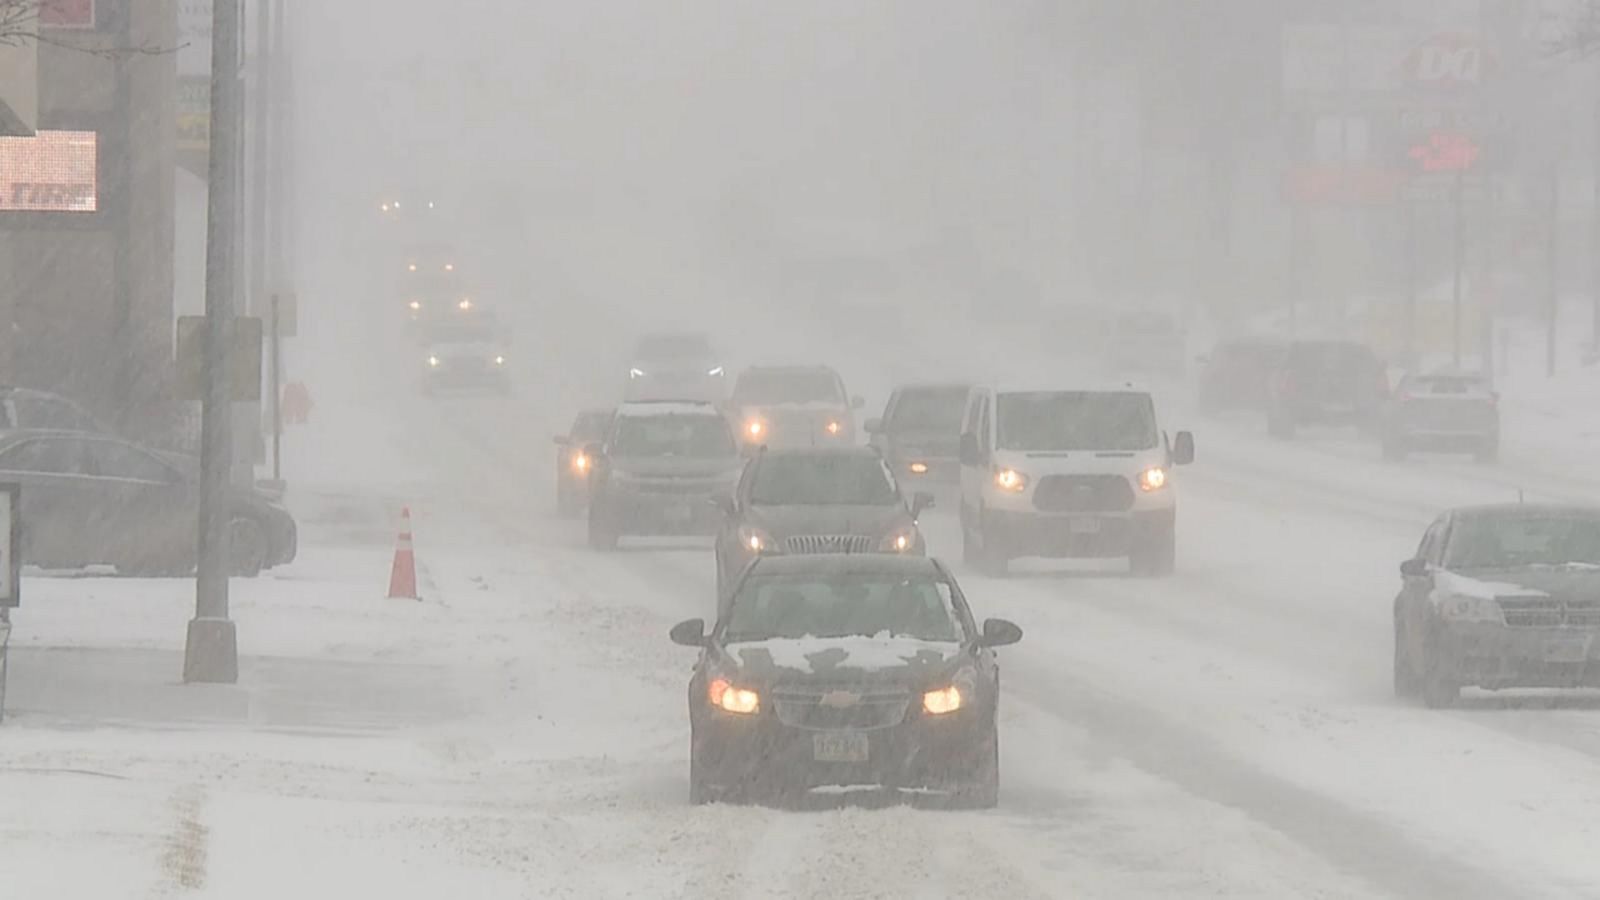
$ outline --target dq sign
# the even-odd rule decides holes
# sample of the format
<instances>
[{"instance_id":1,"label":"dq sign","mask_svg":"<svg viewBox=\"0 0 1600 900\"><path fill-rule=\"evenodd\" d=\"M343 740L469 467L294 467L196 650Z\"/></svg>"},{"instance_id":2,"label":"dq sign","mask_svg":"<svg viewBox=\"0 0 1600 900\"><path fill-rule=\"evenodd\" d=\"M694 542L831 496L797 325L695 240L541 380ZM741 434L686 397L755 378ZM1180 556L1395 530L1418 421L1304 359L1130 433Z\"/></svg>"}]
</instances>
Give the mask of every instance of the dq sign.
<instances>
[{"instance_id":1,"label":"dq sign","mask_svg":"<svg viewBox=\"0 0 1600 900\"><path fill-rule=\"evenodd\" d=\"M1443 33L1431 37L1413 49L1403 61L1403 69L1409 81L1420 87L1438 90L1479 88L1493 67L1493 60L1486 47L1475 36L1456 33Z\"/></svg>"}]
</instances>

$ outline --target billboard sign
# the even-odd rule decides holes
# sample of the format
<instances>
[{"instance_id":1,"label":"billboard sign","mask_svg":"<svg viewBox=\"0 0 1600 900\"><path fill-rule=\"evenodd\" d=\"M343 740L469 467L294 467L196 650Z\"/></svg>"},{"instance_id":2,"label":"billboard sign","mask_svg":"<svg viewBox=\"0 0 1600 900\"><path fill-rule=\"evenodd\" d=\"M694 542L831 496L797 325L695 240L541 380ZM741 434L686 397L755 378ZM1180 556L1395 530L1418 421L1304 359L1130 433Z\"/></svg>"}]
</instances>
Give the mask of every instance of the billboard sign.
<instances>
[{"instance_id":1,"label":"billboard sign","mask_svg":"<svg viewBox=\"0 0 1600 900\"><path fill-rule=\"evenodd\" d=\"M0 212L98 212L97 133L84 131L41 131L32 137L0 137Z\"/></svg>"},{"instance_id":2,"label":"billboard sign","mask_svg":"<svg viewBox=\"0 0 1600 900\"><path fill-rule=\"evenodd\" d=\"M96 7L95 0L39 0L38 21L42 27L93 30L96 26Z\"/></svg>"}]
</instances>

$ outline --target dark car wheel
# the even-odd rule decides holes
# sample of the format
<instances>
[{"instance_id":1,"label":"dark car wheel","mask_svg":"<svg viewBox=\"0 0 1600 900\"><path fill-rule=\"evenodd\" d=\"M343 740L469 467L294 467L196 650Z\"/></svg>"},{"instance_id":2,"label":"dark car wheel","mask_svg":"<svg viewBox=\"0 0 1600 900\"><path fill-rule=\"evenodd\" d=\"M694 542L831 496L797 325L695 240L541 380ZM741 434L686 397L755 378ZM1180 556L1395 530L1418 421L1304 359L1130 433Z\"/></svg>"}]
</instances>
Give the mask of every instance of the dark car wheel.
<instances>
[{"instance_id":1,"label":"dark car wheel","mask_svg":"<svg viewBox=\"0 0 1600 900\"><path fill-rule=\"evenodd\" d=\"M266 566L269 553L266 531L258 521L245 517L236 517L230 524L229 540L230 572L233 576L250 578L257 577Z\"/></svg>"},{"instance_id":2,"label":"dark car wheel","mask_svg":"<svg viewBox=\"0 0 1600 900\"><path fill-rule=\"evenodd\" d=\"M961 809L990 809L998 806L999 782L998 732L991 724L991 731L981 750L971 771L971 780L956 791L952 797L952 805Z\"/></svg>"},{"instance_id":3,"label":"dark car wheel","mask_svg":"<svg viewBox=\"0 0 1600 900\"><path fill-rule=\"evenodd\" d=\"M1425 706L1432 709L1446 709L1454 706L1459 702L1461 685L1445 668L1440 654L1437 649L1430 646L1425 652L1419 688L1421 698Z\"/></svg>"},{"instance_id":4,"label":"dark car wheel","mask_svg":"<svg viewBox=\"0 0 1600 900\"><path fill-rule=\"evenodd\" d=\"M1407 646L1407 640L1402 622L1397 615L1394 626L1393 679L1393 689L1396 697L1400 699L1416 698L1418 691L1416 675Z\"/></svg>"}]
</instances>

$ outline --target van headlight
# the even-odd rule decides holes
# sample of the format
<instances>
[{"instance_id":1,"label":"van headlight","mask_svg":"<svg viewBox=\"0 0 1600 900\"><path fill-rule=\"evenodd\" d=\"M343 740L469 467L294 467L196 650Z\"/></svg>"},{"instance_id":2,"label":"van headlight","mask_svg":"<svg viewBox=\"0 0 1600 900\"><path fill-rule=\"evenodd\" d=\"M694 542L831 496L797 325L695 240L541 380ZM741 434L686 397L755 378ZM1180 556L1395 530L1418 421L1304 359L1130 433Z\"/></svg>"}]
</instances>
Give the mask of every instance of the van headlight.
<instances>
[{"instance_id":1,"label":"van headlight","mask_svg":"<svg viewBox=\"0 0 1600 900\"><path fill-rule=\"evenodd\" d=\"M1168 475L1165 469L1161 467L1150 467L1140 472L1137 479L1140 489L1145 492L1152 492L1162 489L1167 483Z\"/></svg>"},{"instance_id":2,"label":"van headlight","mask_svg":"<svg viewBox=\"0 0 1600 900\"><path fill-rule=\"evenodd\" d=\"M916 548L918 540L917 530L913 527L905 527L890 532L883 540L880 545L880 551L891 553L909 553Z\"/></svg>"},{"instance_id":3,"label":"van headlight","mask_svg":"<svg viewBox=\"0 0 1600 900\"><path fill-rule=\"evenodd\" d=\"M994 485L1001 490L1011 493L1021 493L1026 489L1028 482L1028 476L1014 469L1007 467L999 467L994 472Z\"/></svg>"}]
</instances>

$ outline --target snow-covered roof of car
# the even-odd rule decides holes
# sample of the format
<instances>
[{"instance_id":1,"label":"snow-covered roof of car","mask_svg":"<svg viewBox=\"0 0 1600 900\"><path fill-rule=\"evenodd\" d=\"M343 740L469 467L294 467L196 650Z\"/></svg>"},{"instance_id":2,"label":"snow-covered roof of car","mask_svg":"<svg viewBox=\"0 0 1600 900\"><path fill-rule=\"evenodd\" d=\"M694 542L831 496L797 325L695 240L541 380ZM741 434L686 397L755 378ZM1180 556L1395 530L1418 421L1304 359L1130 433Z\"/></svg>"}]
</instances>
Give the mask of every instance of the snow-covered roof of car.
<instances>
[{"instance_id":1,"label":"snow-covered roof of car","mask_svg":"<svg viewBox=\"0 0 1600 900\"><path fill-rule=\"evenodd\" d=\"M1469 516L1524 515L1587 518L1600 518L1600 506L1571 503L1530 503L1504 502L1458 507L1450 510L1450 514L1456 516Z\"/></svg>"},{"instance_id":2,"label":"snow-covered roof of car","mask_svg":"<svg viewBox=\"0 0 1600 900\"><path fill-rule=\"evenodd\" d=\"M907 556L899 554L811 554L805 555L761 557L751 573L758 575L810 574L845 574L869 572L908 575L941 575L939 567L931 558Z\"/></svg>"},{"instance_id":3,"label":"snow-covered roof of car","mask_svg":"<svg viewBox=\"0 0 1600 900\"><path fill-rule=\"evenodd\" d=\"M699 415L714 416L720 417L722 413L718 407L712 403L672 400L674 401L631 401L623 403L616 408L615 415L621 416Z\"/></svg>"},{"instance_id":4,"label":"snow-covered roof of car","mask_svg":"<svg viewBox=\"0 0 1600 900\"><path fill-rule=\"evenodd\" d=\"M1000 394L1045 393L1133 393L1144 394L1151 393L1150 389L1133 380L1099 381L1089 383L1070 383L1006 382L978 386L989 388Z\"/></svg>"}]
</instances>

